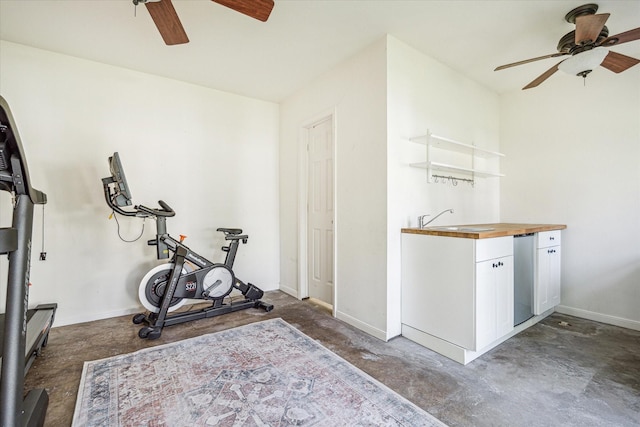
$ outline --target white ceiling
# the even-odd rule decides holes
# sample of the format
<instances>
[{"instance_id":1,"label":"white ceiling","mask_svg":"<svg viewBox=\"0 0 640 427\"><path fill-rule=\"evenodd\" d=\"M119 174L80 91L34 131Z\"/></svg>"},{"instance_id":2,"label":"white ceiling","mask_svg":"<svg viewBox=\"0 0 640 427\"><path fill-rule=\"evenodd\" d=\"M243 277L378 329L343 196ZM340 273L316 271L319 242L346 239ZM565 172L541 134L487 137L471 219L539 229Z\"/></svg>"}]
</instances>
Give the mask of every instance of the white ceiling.
<instances>
[{"instance_id":1,"label":"white ceiling","mask_svg":"<svg viewBox=\"0 0 640 427\"><path fill-rule=\"evenodd\" d=\"M268 21L262 23L207 0L173 0L174 6L190 39L187 45L165 46L144 5L138 6L136 18L131 0L0 0L0 39L184 81L212 88L270 101L279 102L321 74L387 34L395 37L499 93L521 88L560 60L553 58L497 72L492 71L496 66L556 52L557 41L574 27L563 19L568 11L589 1L552 0L548 1L506 0L496 1L452 1L278 0ZM640 26L640 0L595 0L600 7L597 13L611 13L607 26L612 35ZM613 47L616 52L640 58L640 40ZM550 78L577 78L558 73ZM600 67L596 72L616 75Z\"/></svg>"}]
</instances>

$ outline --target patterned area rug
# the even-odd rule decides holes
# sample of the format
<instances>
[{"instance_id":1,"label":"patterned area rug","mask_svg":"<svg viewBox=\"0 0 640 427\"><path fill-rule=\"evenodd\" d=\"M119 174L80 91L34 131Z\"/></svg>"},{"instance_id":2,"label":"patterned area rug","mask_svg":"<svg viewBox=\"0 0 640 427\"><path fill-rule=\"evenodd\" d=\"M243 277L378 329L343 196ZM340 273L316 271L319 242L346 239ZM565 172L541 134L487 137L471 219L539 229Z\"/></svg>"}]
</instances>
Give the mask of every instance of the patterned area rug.
<instances>
[{"instance_id":1,"label":"patterned area rug","mask_svg":"<svg viewBox=\"0 0 640 427\"><path fill-rule=\"evenodd\" d=\"M273 319L220 332L110 358L85 363L72 426L351 426L444 426L441 422L280 319Z\"/></svg>"}]
</instances>

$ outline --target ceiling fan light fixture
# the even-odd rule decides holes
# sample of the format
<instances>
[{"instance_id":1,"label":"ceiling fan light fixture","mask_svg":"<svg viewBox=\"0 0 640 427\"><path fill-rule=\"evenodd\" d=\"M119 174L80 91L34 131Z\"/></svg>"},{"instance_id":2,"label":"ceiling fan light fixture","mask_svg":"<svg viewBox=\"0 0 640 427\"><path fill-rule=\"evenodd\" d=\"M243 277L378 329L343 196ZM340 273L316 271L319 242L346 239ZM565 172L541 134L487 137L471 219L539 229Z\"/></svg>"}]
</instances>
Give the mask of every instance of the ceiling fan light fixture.
<instances>
[{"instance_id":1,"label":"ceiling fan light fixture","mask_svg":"<svg viewBox=\"0 0 640 427\"><path fill-rule=\"evenodd\" d=\"M559 69L568 74L576 76L584 76L597 67L602 63L609 52L607 48L600 47L595 48L578 53L563 61L558 66Z\"/></svg>"}]
</instances>

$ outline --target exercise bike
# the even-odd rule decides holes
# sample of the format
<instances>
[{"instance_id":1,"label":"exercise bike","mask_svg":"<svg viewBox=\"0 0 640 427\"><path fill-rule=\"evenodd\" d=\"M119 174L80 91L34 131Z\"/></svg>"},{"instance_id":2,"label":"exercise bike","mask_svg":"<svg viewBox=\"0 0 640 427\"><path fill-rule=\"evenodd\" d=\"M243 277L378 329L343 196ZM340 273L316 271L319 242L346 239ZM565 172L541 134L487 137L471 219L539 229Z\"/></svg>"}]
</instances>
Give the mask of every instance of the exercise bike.
<instances>
[{"instance_id":1,"label":"exercise bike","mask_svg":"<svg viewBox=\"0 0 640 427\"><path fill-rule=\"evenodd\" d=\"M175 216L175 211L162 200L158 201L160 209L151 208L141 205L134 206L132 210L126 210L122 208L131 205L131 196L117 151L109 160L111 176L102 179L106 203L119 215L152 218L156 221L156 238L148 241L148 245L156 247L156 255L158 259L166 259L172 254L170 262L156 266L145 275L140 283L138 293L140 301L149 312L136 314L133 318L133 324L146 324L138 332L139 338L154 339L160 338L163 327L194 320L212 317L250 308L261 308L268 312L273 309L273 305L261 301L264 292L252 283L245 283L236 277L233 271L233 266L240 243L247 244L248 237L240 228L218 228L229 244L221 248L226 254L224 263L214 263L183 245L184 235L178 241L167 233L166 218ZM181 307L187 299L203 300L211 302L211 306L196 310L191 310L169 315L168 313ZM224 302L233 290L237 290L245 297L241 301Z\"/></svg>"}]
</instances>

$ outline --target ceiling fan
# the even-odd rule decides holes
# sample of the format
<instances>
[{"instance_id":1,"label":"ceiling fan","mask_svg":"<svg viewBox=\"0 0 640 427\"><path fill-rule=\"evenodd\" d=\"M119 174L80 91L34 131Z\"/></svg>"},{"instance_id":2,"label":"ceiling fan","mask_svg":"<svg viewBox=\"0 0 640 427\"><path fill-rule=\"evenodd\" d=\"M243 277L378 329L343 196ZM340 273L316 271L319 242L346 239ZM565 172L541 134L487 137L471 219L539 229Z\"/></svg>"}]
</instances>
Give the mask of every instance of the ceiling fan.
<instances>
[{"instance_id":1,"label":"ceiling fan","mask_svg":"<svg viewBox=\"0 0 640 427\"><path fill-rule=\"evenodd\" d=\"M624 71L640 62L638 59L608 50L608 47L640 39L640 27L609 37L609 32L605 24L610 15L609 13L597 14L598 4L586 4L570 11L565 17L566 21L576 26L575 30L568 33L560 39L557 47L558 53L551 54L499 66L494 71L500 70L544 59L569 55L570 56L552 67L522 89L528 89L538 86L552 75L559 69L570 74L580 76L584 78L596 67L600 65L616 73Z\"/></svg>"},{"instance_id":2,"label":"ceiling fan","mask_svg":"<svg viewBox=\"0 0 640 427\"><path fill-rule=\"evenodd\" d=\"M146 7L166 44L171 45L188 43L189 40L177 14L174 8L171 0L133 0L134 6L143 3ZM268 18L274 6L274 0L211 0L214 2L222 5L253 18L265 22Z\"/></svg>"}]
</instances>

